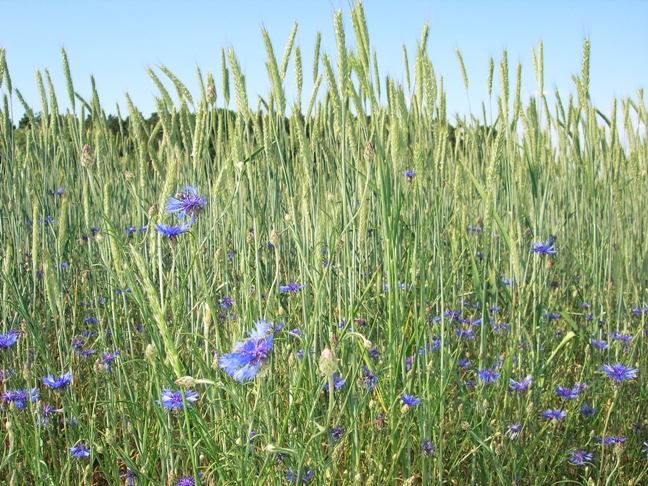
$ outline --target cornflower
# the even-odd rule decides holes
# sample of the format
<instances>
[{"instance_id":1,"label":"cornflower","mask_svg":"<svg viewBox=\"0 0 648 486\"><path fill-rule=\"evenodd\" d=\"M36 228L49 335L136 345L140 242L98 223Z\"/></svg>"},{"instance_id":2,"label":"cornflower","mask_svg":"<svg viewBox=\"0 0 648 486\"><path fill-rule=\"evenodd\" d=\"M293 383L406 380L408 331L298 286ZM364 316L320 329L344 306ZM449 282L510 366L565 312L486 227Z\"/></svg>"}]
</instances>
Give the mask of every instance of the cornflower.
<instances>
[{"instance_id":1,"label":"cornflower","mask_svg":"<svg viewBox=\"0 0 648 486\"><path fill-rule=\"evenodd\" d=\"M73 447L69 449L69 452L73 457L78 458L86 458L90 456L91 452L90 448L87 447L85 443L82 442L76 446Z\"/></svg>"},{"instance_id":2,"label":"cornflower","mask_svg":"<svg viewBox=\"0 0 648 486\"><path fill-rule=\"evenodd\" d=\"M5 334L0 334L0 349L8 348L12 346L17 342L19 334L18 331L11 329Z\"/></svg>"},{"instance_id":3,"label":"cornflower","mask_svg":"<svg viewBox=\"0 0 648 486\"><path fill-rule=\"evenodd\" d=\"M595 441L598 443L603 443L604 446L612 445L625 442L627 440L625 437L619 436L611 436L609 437L595 437Z\"/></svg>"},{"instance_id":4,"label":"cornflower","mask_svg":"<svg viewBox=\"0 0 648 486\"><path fill-rule=\"evenodd\" d=\"M64 374L57 378L54 378L52 374L42 379L43 384L53 389L65 388L69 385L72 380L73 376L70 370Z\"/></svg>"},{"instance_id":5,"label":"cornflower","mask_svg":"<svg viewBox=\"0 0 648 486\"><path fill-rule=\"evenodd\" d=\"M492 369L482 370L478 370L478 376L481 381L486 385L490 382L497 385L498 383L497 381L500 377L500 373L496 372L494 368Z\"/></svg>"},{"instance_id":6,"label":"cornflower","mask_svg":"<svg viewBox=\"0 0 648 486\"><path fill-rule=\"evenodd\" d=\"M51 405L46 403L42 405L40 417L38 417L37 422L41 427L47 427L49 423L50 415L53 413L63 412L63 409L56 409Z\"/></svg>"},{"instance_id":7,"label":"cornflower","mask_svg":"<svg viewBox=\"0 0 648 486\"><path fill-rule=\"evenodd\" d=\"M188 230L194 221L192 216L189 222L178 226L174 226L168 225L161 223L156 225L156 230L160 233L166 236L173 241L177 239L177 236L188 231Z\"/></svg>"},{"instance_id":8,"label":"cornflower","mask_svg":"<svg viewBox=\"0 0 648 486\"><path fill-rule=\"evenodd\" d=\"M569 453L570 456L569 461L574 465L579 466L583 466L587 462L591 462L592 458L592 454L584 451L573 451Z\"/></svg>"},{"instance_id":9,"label":"cornflower","mask_svg":"<svg viewBox=\"0 0 648 486\"><path fill-rule=\"evenodd\" d=\"M290 466L288 469L288 473L285 477L285 479L291 483L297 483L298 473L294 473L292 468ZM306 483L310 481L313 476L313 472L312 470L308 470L301 478L302 481Z\"/></svg>"},{"instance_id":10,"label":"cornflower","mask_svg":"<svg viewBox=\"0 0 648 486\"><path fill-rule=\"evenodd\" d=\"M187 185L184 192L179 193L174 196L170 196L167 202L166 211L168 214L177 213L178 218L182 220L188 215L193 216L197 215L203 208L205 204L205 198L199 195L196 188Z\"/></svg>"},{"instance_id":11,"label":"cornflower","mask_svg":"<svg viewBox=\"0 0 648 486\"><path fill-rule=\"evenodd\" d=\"M333 441L333 442L337 442L344 434L345 430L341 427L331 427L330 430L331 437Z\"/></svg>"},{"instance_id":12,"label":"cornflower","mask_svg":"<svg viewBox=\"0 0 648 486\"><path fill-rule=\"evenodd\" d=\"M435 447L433 443L431 441L427 440L423 440L421 444L421 453L424 455L433 455L435 452Z\"/></svg>"},{"instance_id":13,"label":"cornflower","mask_svg":"<svg viewBox=\"0 0 648 486\"><path fill-rule=\"evenodd\" d=\"M638 370L627 366L622 365L619 363L613 365L607 364L602 365L602 368L608 378L614 379L616 383L620 383L621 381L634 379L638 375Z\"/></svg>"},{"instance_id":14,"label":"cornflower","mask_svg":"<svg viewBox=\"0 0 648 486\"><path fill-rule=\"evenodd\" d=\"M181 477L175 484L175 486L195 486L195 478L192 476L187 476L185 477ZM198 473L199 478L202 478L203 473Z\"/></svg>"},{"instance_id":15,"label":"cornflower","mask_svg":"<svg viewBox=\"0 0 648 486\"><path fill-rule=\"evenodd\" d=\"M602 340L599 341L592 338L591 341L592 345L597 349L608 349L609 347L608 343L606 341Z\"/></svg>"},{"instance_id":16,"label":"cornflower","mask_svg":"<svg viewBox=\"0 0 648 486\"><path fill-rule=\"evenodd\" d=\"M369 391L373 390L378 380L376 376L367 366L363 366L364 375L363 382L365 386L367 391Z\"/></svg>"},{"instance_id":17,"label":"cornflower","mask_svg":"<svg viewBox=\"0 0 648 486\"><path fill-rule=\"evenodd\" d=\"M566 416L566 412L558 409L554 410L549 409L547 410L541 414L542 417L548 420L555 419L556 421L560 421L561 420Z\"/></svg>"},{"instance_id":18,"label":"cornflower","mask_svg":"<svg viewBox=\"0 0 648 486\"><path fill-rule=\"evenodd\" d=\"M301 285L294 283L289 283L289 284L282 286L279 287L279 292L282 293L288 292L292 292L295 294L300 290L306 287L304 286L306 285Z\"/></svg>"},{"instance_id":19,"label":"cornflower","mask_svg":"<svg viewBox=\"0 0 648 486\"><path fill-rule=\"evenodd\" d=\"M126 479L126 484L129 486L135 486L136 484L135 477L136 479L136 472L132 470L128 467L126 473L120 476L120 478L125 479Z\"/></svg>"},{"instance_id":20,"label":"cornflower","mask_svg":"<svg viewBox=\"0 0 648 486\"><path fill-rule=\"evenodd\" d=\"M334 389L334 390L338 390L340 388L346 383L346 379L339 377L335 374L333 375ZM328 391L329 387L328 383L326 383L322 386L324 391Z\"/></svg>"},{"instance_id":21,"label":"cornflower","mask_svg":"<svg viewBox=\"0 0 648 486\"><path fill-rule=\"evenodd\" d=\"M196 402L200 396L197 392L190 390L184 392L180 390L173 391L169 388L165 388L161 396L161 400L156 401L161 404L163 407L169 410L176 408L183 408L183 395L188 407L190 407L190 403Z\"/></svg>"},{"instance_id":22,"label":"cornflower","mask_svg":"<svg viewBox=\"0 0 648 486\"><path fill-rule=\"evenodd\" d=\"M522 427L520 423L511 423L505 435L508 436L511 440L515 440L518 437Z\"/></svg>"},{"instance_id":23,"label":"cornflower","mask_svg":"<svg viewBox=\"0 0 648 486\"><path fill-rule=\"evenodd\" d=\"M557 394L565 400L569 400L574 399L578 397L578 393L574 390L565 387L559 386L555 389L557 393Z\"/></svg>"},{"instance_id":24,"label":"cornflower","mask_svg":"<svg viewBox=\"0 0 648 486\"><path fill-rule=\"evenodd\" d=\"M547 240L546 243L536 242L533 243L533 247L530 251L533 253L536 253L540 255L552 255L556 253L556 251L551 240Z\"/></svg>"},{"instance_id":25,"label":"cornflower","mask_svg":"<svg viewBox=\"0 0 648 486\"><path fill-rule=\"evenodd\" d=\"M4 402L8 404L13 403L21 411L24 407L24 402L28 400L35 402L39 397L38 388L31 388L33 389L15 390L8 390L4 392L0 395L0 399Z\"/></svg>"},{"instance_id":26,"label":"cornflower","mask_svg":"<svg viewBox=\"0 0 648 486\"><path fill-rule=\"evenodd\" d=\"M250 338L243 343L239 342L234 346L234 352L220 356L220 366L232 377L237 381L242 382L246 380L251 381L257 373L261 365L266 364L269 358L273 343L273 335L271 334L266 337L269 329L272 329L272 323L261 320L255 323L256 329L248 332Z\"/></svg>"},{"instance_id":27,"label":"cornflower","mask_svg":"<svg viewBox=\"0 0 648 486\"><path fill-rule=\"evenodd\" d=\"M100 363L105 365L106 372L110 372L111 370L110 363L120 354L118 350L113 353L109 353L103 352L103 357Z\"/></svg>"},{"instance_id":28,"label":"cornflower","mask_svg":"<svg viewBox=\"0 0 648 486\"><path fill-rule=\"evenodd\" d=\"M510 385L508 389L510 391L514 391L516 390L521 393L525 392L532 383L532 376L528 374L525 379L518 382L510 378Z\"/></svg>"},{"instance_id":29,"label":"cornflower","mask_svg":"<svg viewBox=\"0 0 648 486\"><path fill-rule=\"evenodd\" d=\"M221 310L227 310L233 307L234 303L234 301L229 297L224 297L223 299L219 299L218 303L220 304Z\"/></svg>"},{"instance_id":30,"label":"cornflower","mask_svg":"<svg viewBox=\"0 0 648 486\"><path fill-rule=\"evenodd\" d=\"M413 395L411 395L401 394L401 398L405 405L412 407L416 405L420 404L420 399L417 398Z\"/></svg>"}]
</instances>

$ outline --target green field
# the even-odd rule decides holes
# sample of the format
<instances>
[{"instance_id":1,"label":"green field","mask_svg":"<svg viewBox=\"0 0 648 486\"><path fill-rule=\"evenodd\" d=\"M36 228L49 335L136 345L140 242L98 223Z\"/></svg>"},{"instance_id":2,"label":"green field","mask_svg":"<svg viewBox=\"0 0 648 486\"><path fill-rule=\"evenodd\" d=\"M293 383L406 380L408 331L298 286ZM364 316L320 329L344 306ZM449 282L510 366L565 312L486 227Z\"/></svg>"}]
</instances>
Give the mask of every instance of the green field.
<instances>
[{"instance_id":1,"label":"green field","mask_svg":"<svg viewBox=\"0 0 648 486\"><path fill-rule=\"evenodd\" d=\"M341 12L335 14L336 59L320 52L318 33L314 66L303 66L294 31L280 59L264 30L272 91L257 100L248 100L245 78L233 49L223 50L218 91L211 73L199 73L201 92L192 94L166 67L147 70L158 90L157 113L146 120L127 94L128 112L108 116L97 92L76 93L65 52L61 53L68 86L53 87L48 71L35 73L43 104L30 108L10 79L10 52L0 51L0 243L2 296L0 338L0 483L16 485L302 484L645 484L648 467L648 393L646 387L648 340L648 167L647 114L642 92L596 108L588 94L590 45L586 40L573 97L545 96L542 43L532 51L537 96L521 98L521 65L510 66L505 51L476 83L487 83L489 97L463 117L447 113L443 79L426 53L427 24L415 52L404 51L405 84L380 74L361 4L352 9L353 32L343 32ZM313 77L313 93L301 93L304 76ZM298 98L287 99L284 87L294 82ZM57 96L69 97L70 110L59 110ZM26 113L20 122L11 116L19 105ZM466 89L469 82L457 51Z\"/></svg>"}]
</instances>

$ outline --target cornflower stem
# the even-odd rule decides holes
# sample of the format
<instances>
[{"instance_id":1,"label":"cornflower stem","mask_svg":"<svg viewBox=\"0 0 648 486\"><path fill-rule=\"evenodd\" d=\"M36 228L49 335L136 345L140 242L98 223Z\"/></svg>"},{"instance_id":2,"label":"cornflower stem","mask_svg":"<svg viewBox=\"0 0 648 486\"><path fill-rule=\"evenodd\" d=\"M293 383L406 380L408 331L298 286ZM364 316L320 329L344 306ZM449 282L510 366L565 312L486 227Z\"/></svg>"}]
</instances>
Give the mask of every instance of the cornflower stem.
<instances>
[{"instance_id":1,"label":"cornflower stem","mask_svg":"<svg viewBox=\"0 0 648 486\"><path fill-rule=\"evenodd\" d=\"M600 464L598 470L598 474L597 483L601 484L600 483L601 479L601 475L603 471L603 464L605 453L605 440L606 436L611 415L616 403L619 391L620 386L615 384L614 389L614 395L607 414L601 438L601 445Z\"/></svg>"},{"instance_id":2,"label":"cornflower stem","mask_svg":"<svg viewBox=\"0 0 648 486\"><path fill-rule=\"evenodd\" d=\"M194 448L193 439L190 426L190 422L188 408L188 403L187 403L184 391L183 390L182 395L185 427L186 431L187 437L191 458L193 473L196 484L200 484L200 480L198 474L198 465L196 460L196 456L194 452Z\"/></svg>"},{"instance_id":3,"label":"cornflower stem","mask_svg":"<svg viewBox=\"0 0 648 486\"><path fill-rule=\"evenodd\" d=\"M333 443L331 434L329 433L330 423L331 418L334 406L334 378L331 374L328 378L328 392L329 396L328 405L327 418L325 426L328 440L330 461L329 465L330 471L331 484L335 484L334 473L334 462L332 456L332 451Z\"/></svg>"}]
</instances>

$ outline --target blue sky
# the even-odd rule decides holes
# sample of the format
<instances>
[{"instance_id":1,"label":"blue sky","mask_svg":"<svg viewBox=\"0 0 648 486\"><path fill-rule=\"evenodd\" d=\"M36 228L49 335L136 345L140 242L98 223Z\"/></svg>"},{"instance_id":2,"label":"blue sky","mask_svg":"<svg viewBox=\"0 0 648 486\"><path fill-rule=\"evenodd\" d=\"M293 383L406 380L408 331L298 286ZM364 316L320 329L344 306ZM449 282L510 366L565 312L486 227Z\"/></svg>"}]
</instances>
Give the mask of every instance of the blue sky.
<instances>
[{"instance_id":1,"label":"blue sky","mask_svg":"<svg viewBox=\"0 0 648 486\"><path fill-rule=\"evenodd\" d=\"M66 48L76 92L90 98L90 74L94 75L102 106L107 113L115 113L117 102L124 117L127 111L124 93L128 91L136 106L146 116L155 111L154 96L158 93L145 68L166 65L198 98L197 65L205 75L211 69L216 79L218 105L222 107L220 48L233 47L246 76L250 107L256 108L258 95L266 96L270 91L261 29L264 25L271 37L276 55L280 60L294 21L299 23L296 43L300 45L304 67L303 106L307 103L312 87L312 61L316 31L322 31L322 51L335 56L333 11L343 9L347 43L354 45L348 2L319 0L245 1L64 1L0 0L0 47L5 47L12 81L35 111L40 111L40 100L33 70L48 68L62 111L69 105L61 61L61 47ZM556 1L454 1L422 0L402 1L364 0L372 49L376 50L383 84L386 74L405 82L402 46L407 45L411 71L417 40L426 21L431 25L428 48L437 76L443 75L448 98L448 115L470 112L454 48L461 50L470 81L469 98L473 113L481 114L481 101L488 103L486 87L489 57L495 58L494 97L500 89L496 70L504 48L508 51L511 93L514 89L516 63L523 63L523 97L536 90L530 51L542 40L544 44L545 92L557 86L563 96L573 91L572 74L579 74L583 38L591 41L590 91L597 107L608 113L614 97L636 96L637 88L645 88L648 77L648 30L644 21L648 18L648 1L605 2L568 0ZM291 61L285 83L288 101L295 101L294 69ZM13 105L15 121L24 113L14 95ZM233 86L230 107L234 106Z\"/></svg>"}]
</instances>

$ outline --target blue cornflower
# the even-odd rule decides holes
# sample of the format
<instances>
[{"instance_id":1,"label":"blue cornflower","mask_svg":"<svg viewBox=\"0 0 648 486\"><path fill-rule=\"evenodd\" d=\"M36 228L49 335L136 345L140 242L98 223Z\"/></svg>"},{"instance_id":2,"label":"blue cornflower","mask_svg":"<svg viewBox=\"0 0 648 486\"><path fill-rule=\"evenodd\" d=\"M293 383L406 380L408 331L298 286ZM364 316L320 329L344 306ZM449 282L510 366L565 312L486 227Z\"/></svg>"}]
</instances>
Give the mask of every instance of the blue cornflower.
<instances>
[{"instance_id":1,"label":"blue cornflower","mask_svg":"<svg viewBox=\"0 0 648 486\"><path fill-rule=\"evenodd\" d=\"M405 405L412 407L416 405L420 404L420 399L417 398L413 395L411 395L401 394L401 398Z\"/></svg>"},{"instance_id":2,"label":"blue cornflower","mask_svg":"<svg viewBox=\"0 0 648 486\"><path fill-rule=\"evenodd\" d=\"M525 392L532 383L532 376L528 374L525 379L518 382L510 378L510 385L508 389L510 391L514 391L516 390L521 393Z\"/></svg>"},{"instance_id":3,"label":"blue cornflower","mask_svg":"<svg viewBox=\"0 0 648 486\"><path fill-rule=\"evenodd\" d=\"M181 477L175 484L175 486L195 486L195 478L192 476L187 476L185 477ZM198 473L199 478L202 478L203 474L202 473Z\"/></svg>"},{"instance_id":4,"label":"blue cornflower","mask_svg":"<svg viewBox=\"0 0 648 486\"><path fill-rule=\"evenodd\" d=\"M155 402L160 403L163 407L169 410L176 408L183 408L183 394L188 407L190 407L190 403L196 402L200 396L197 392L190 390L184 392L180 390L173 391L169 388L165 388L161 396L161 400Z\"/></svg>"},{"instance_id":5,"label":"blue cornflower","mask_svg":"<svg viewBox=\"0 0 648 486\"><path fill-rule=\"evenodd\" d=\"M573 389L572 387L572 392L578 396L579 395L589 386L585 383L583 383L575 382Z\"/></svg>"},{"instance_id":6,"label":"blue cornflower","mask_svg":"<svg viewBox=\"0 0 648 486\"><path fill-rule=\"evenodd\" d=\"M504 322L500 322L500 323L494 321L490 321L491 326L493 330L496 334L500 334L502 332L508 332L510 327L508 323Z\"/></svg>"},{"instance_id":7,"label":"blue cornflower","mask_svg":"<svg viewBox=\"0 0 648 486\"><path fill-rule=\"evenodd\" d=\"M205 204L205 198L199 195L196 188L187 185L184 192L169 197L166 207L167 214L178 213L178 218L182 220L186 215L195 216L201 211Z\"/></svg>"},{"instance_id":8,"label":"blue cornflower","mask_svg":"<svg viewBox=\"0 0 648 486\"><path fill-rule=\"evenodd\" d=\"M469 360L465 358L464 358L460 360L458 366L461 368L465 370L470 370L471 368L471 364Z\"/></svg>"},{"instance_id":9,"label":"blue cornflower","mask_svg":"<svg viewBox=\"0 0 648 486\"><path fill-rule=\"evenodd\" d=\"M602 340L599 341L592 338L591 341L592 345L597 349L608 349L609 347L608 343L606 341Z\"/></svg>"},{"instance_id":10,"label":"blue cornflower","mask_svg":"<svg viewBox=\"0 0 648 486\"><path fill-rule=\"evenodd\" d=\"M14 345L18 341L19 332L12 329L10 329L5 335L0 334L0 349L4 348L8 348Z\"/></svg>"},{"instance_id":11,"label":"blue cornflower","mask_svg":"<svg viewBox=\"0 0 648 486\"><path fill-rule=\"evenodd\" d=\"M511 440L515 440L519 435L523 426L519 423L511 423L505 435L508 436Z\"/></svg>"},{"instance_id":12,"label":"blue cornflower","mask_svg":"<svg viewBox=\"0 0 648 486\"><path fill-rule=\"evenodd\" d=\"M622 365L619 363L613 365L607 364L602 365L602 369L606 374L608 378L614 379L617 383L626 380L630 380L635 378L638 373L638 370L633 368Z\"/></svg>"},{"instance_id":13,"label":"blue cornflower","mask_svg":"<svg viewBox=\"0 0 648 486\"><path fill-rule=\"evenodd\" d=\"M533 243L533 248L531 248L531 252L536 253L540 255L552 255L556 253L556 251L551 240L547 240L546 243L536 242Z\"/></svg>"},{"instance_id":14,"label":"blue cornflower","mask_svg":"<svg viewBox=\"0 0 648 486\"><path fill-rule=\"evenodd\" d=\"M334 374L333 377L334 386L334 390L338 390L340 388L346 383L346 379L344 379ZM329 387L328 383L326 383L322 386L324 391L328 391Z\"/></svg>"},{"instance_id":15,"label":"blue cornflower","mask_svg":"<svg viewBox=\"0 0 648 486\"><path fill-rule=\"evenodd\" d=\"M374 360L378 359L381 355L381 353L377 351L378 350L374 347L372 347L368 352L369 357L373 360Z\"/></svg>"},{"instance_id":16,"label":"blue cornflower","mask_svg":"<svg viewBox=\"0 0 648 486\"><path fill-rule=\"evenodd\" d=\"M288 469L288 473L285 477L286 480L291 483L295 483L297 482L298 474L293 472L293 470L290 466ZM310 481L313 476L313 470L309 470L301 477L302 481L306 483Z\"/></svg>"},{"instance_id":17,"label":"blue cornflower","mask_svg":"<svg viewBox=\"0 0 648 486\"><path fill-rule=\"evenodd\" d=\"M478 370L478 376L481 381L486 385L490 382L497 385L498 383L497 381L500 377L500 373L495 371L495 369L487 369L485 370Z\"/></svg>"},{"instance_id":18,"label":"blue cornflower","mask_svg":"<svg viewBox=\"0 0 648 486\"><path fill-rule=\"evenodd\" d=\"M110 373L111 369L110 364L120 353L118 350L113 353L109 353L103 352L103 356L100 363L105 365L106 372Z\"/></svg>"},{"instance_id":19,"label":"blue cornflower","mask_svg":"<svg viewBox=\"0 0 648 486\"><path fill-rule=\"evenodd\" d=\"M33 389L15 390L8 390L4 392L0 395L0 399L4 402L8 404L13 403L21 411L24 407L24 403L27 401L35 402L39 397L38 388L31 388Z\"/></svg>"},{"instance_id":20,"label":"blue cornflower","mask_svg":"<svg viewBox=\"0 0 648 486\"><path fill-rule=\"evenodd\" d=\"M595 437L595 441L598 443L603 443L604 446L612 445L625 442L627 439L624 437L620 436L616 437L615 436L611 436L609 437Z\"/></svg>"},{"instance_id":21,"label":"blue cornflower","mask_svg":"<svg viewBox=\"0 0 648 486\"><path fill-rule=\"evenodd\" d=\"M433 352L437 352L440 346L441 342L440 343L440 338L438 335L434 335L432 339L432 348Z\"/></svg>"},{"instance_id":22,"label":"blue cornflower","mask_svg":"<svg viewBox=\"0 0 648 486\"><path fill-rule=\"evenodd\" d=\"M128 227L125 231L125 233L130 234L135 233L137 230L135 226L130 226L132 227Z\"/></svg>"},{"instance_id":23,"label":"blue cornflower","mask_svg":"<svg viewBox=\"0 0 648 486\"><path fill-rule=\"evenodd\" d=\"M140 232L146 232L148 228L148 225L144 225L146 226L142 226L139 228Z\"/></svg>"},{"instance_id":24,"label":"blue cornflower","mask_svg":"<svg viewBox=\"0 0 648 486\"><path fill-rule=\"evenodd\" d=\"M70 370L64 374L57 378L54 378L52 374L42 379L43 384L51 388L56 389L63 388L68 386L72 380L73 376Z\"/></svg>"},{"instance_id":25,"label":"blue cornflower","mask_svg":"<svg viewBox=\"0 0 648 486\"><path fill-rule=\"evenodd\" d=\"M337 442L344 434L345 430L341 427L331 427L330 430L331 437L333 441L333 442Z\"/></svg>"},{"instance_id":26,"label":"blue cornflower","mask_svg":"<svg viewBox=\"0 0 648 486\"><path fill-rule=\"evenodd\" d=\"M226 310L232 308L234 304L234 301L229 297L224 297L223 299L219 299L219 301L218 302L222 310Z\"/></svg>"},{"instance_id":27,"label":"blue cornflower","mask_svg":"<svg viewBox=\"0 0 648 486\"><path fill-rule=\"evenodd\" d=\"M168 225L161 223L156 225L156 230L160 233L168 237L173 240L177 238L178 235L187 232L190 227L193 223L193 216L189 222L178 226L174 226Z\"/></svg>"},{"instance_id":28,"label":"blue cornflower","mask_svg":"<svg viewBox=\"0 0 648 486\"><path fill-rule=\"evenodd\" d=\"M93 235L95 235L101 231L100 228L96 227L91 227L90 230Z\"/></svg>"},{"instance_id":29,"label":"blue cornflower","mask_svg":"<svg viewBox=\"0 0 648 486\"><path fill-rule=\"evenodd\" d=\"M474 340L474 330L473 328L465 329L456 328L456 335L457 339L462 339L462 338L468 341Z\"/></svg>"},{"instance_id":30,"label":"blue cornflower","mask_svg":"<svg viewBox=\"0 0 648 486\"><path fill-rule=\"evenodd\" d=\"M85 319L84 317L84 322L90 324L96 324L98 321L98 319L94 317L86 317Z\"/></svg>"},{"instance_id":31,"label":"blue cornflower","mask_svg":"<svg viewBox=\"0 0 648 486\"><path fill-rule=\"evenodd\" d=\"M75 337L72 342L71 345L75 350L80 351L83 347L87 341L83 338L79 337Z\"/></svg>"},{"instance_id":32,"label":"blue cornflower","mask_svg":"<svg viewBox=\"0 0 648 486\"><path fill-rule=\"evenodd\" d=\"M609 332L607 333L608 337L610 337L615 341L629 341L633 339L630 335L622 334L620 331L616 330L615 331Z\"/></svg>"},{"instance_id":33,"label":"blue cornflower","mask_svg":"<svg viewBox=\"0 0 648 486\"><path fill-rule=\"evenodd\" d=\"M258 371L260 365L266 364L269 358L273 343L273 334L267 335L269 329L272 329L272 323L261 320L255 323L256 328L248 333L250 338L243 343L237 342L234 348L234 352L221 356L220 361L220 366L231 376L237 381L242 382L246 380L252 380Z\"/></svg>"},{"instance_id":34,"label":"blue cornflower","mask_svg":"<svg viewBox=\"0 0 648 486\"><path fill-rule=\"evenodd\" d=\"M575 390L560 386L558 386L555 390L559 396L563 398L563 400L569 400L578 398L578 394Z\"/></svg>"},{"instance_id":35,"label":"blue cornflower","mask_svg":"<svg viewBox=\"0 0 648 486\"><path fill-rule=\"evenodd\" d=\"M289 284L282 286L279 287L279 292L281 293L288 292L292 292L295 294L300 290L306 287L304 286L306 285L301 285L294 283L289 283Z\"/></svg>"},{"instance_id":36,"label":"blue cornflower","mask_svg":"<svg viewBox=\"0 0 648 486\"><path fill-rule=\"evenodd\" d=\"M81 443L69 449L69 452L73 457L78 458L86 458L90 456L91 452L90 448L87 447L85 443Z\"/></svg>"},{"instance_id":37,"label":"blue cornflower","mask_svg":"<svg viewBox=\"0 0 648 486\"><path fill-rule=\"evenodd\" d=\"M51 405L46 403L42 405L41 415L37 419L37 424L43 427L47 427L49 424L49 420L52 413L56 413L64 411L62 409L56 409Z\"/></svg>"},{"instance_id":38,"label":"blue cornflower","mask_svg":"<svg viewBox=\"0 0 648 486\"><path fill-rule=\"evenodd\" d=\"M126 473L120 476L120 478L126 479L126 484L129 486L135 486L136 484L135 477L136 479L136 472L132 470L128 467Z\"/></svg>"},{"instance_id":39,"label":"blue cornflower","mask_svg":"<svg viewBox=\"0 0 648 486\"><path fill-rule=\"evenodd\" d=\"M370 391L374 389L376 384L378 380L376 375L366 366L363 366L364 375L363 382L365 386L367 391Z\"/></svg>"},{"instance_id":40,"label":"blue cornflower","mask_svg":"<svg viewBox=\"0 0 648 486\"><path fill-rule=\"evenodd\" d=\"M591 462L592 458L592 454L584 451L573 451L569 453L570 456L569 461L574 465L579 466L583 466L587 462Z\"/></svg>"},{"instance_id":41,"label":"blue cornflower","mask_svg":"<svg viewBox=\"0 0 648 486\"><path fill-rule=\"evenodd\" d=\"M558 409L554 410L549 409L547 410L541 414L542 417L548 420L555 419L556 421L560 421L561 420L566 416L566 412Z\"/></svg>"},{"instance_id":42,"label":"blue cornflower","mask_svg":"<svg viewBox=\"0 0 648 486\"><path fill-rule=\"evenodd\" d=\"M403 175L401 176L406 177L411 181L414 177L416 173L416 172L411 170L407 170L401 174Z\"/></svg>"},{"instance_id":43,"label":"blue cornflower","mask_svg":"<svg viewBox=\"0 0 648 486\"><path fill-rule=\"evenodd\" d=\"M433 443L431 441L427 440L423 440L421 444L421 453L425 455L433 455L435 452L435 447Z\"/></svg>"}]
</instances>

